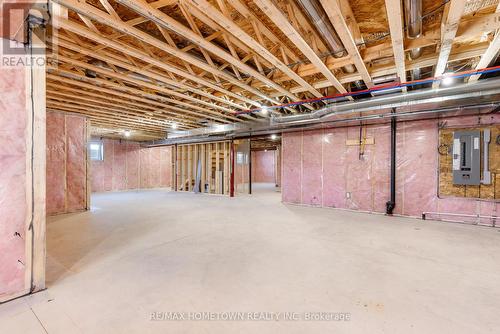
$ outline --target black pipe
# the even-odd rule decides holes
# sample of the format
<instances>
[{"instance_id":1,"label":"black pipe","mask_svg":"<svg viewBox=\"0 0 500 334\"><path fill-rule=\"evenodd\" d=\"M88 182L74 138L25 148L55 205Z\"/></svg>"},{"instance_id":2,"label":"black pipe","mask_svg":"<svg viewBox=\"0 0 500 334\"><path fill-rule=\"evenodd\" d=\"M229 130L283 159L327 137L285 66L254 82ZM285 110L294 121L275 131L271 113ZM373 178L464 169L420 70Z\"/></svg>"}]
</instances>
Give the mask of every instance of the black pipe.
<instances>
[{"instance_id":1,"label":"black pipe","mask_svg":"<svg viewBox=\"0 0 500 334\"><path fill-rule=\"evenodd\" d=\"M249 139L249 153L248 157L249 161L249 194L252 194L252 156L251 143L251 139Z\"/></svg>"},{"instance_id":2,"label":"black pipe","mask_svg":"<svg viewBox=\"0 0 500 334\"><path fill-rule=\"evenodd\" d=\"M386 204L386 214L391 215L393 214L393 211L396 205L396 129L397 131L396 124L396 118L394 115L391 119L391 164L390 187L390 200ZM395 110L392 111L395 112Z\"/></svg>"}]
</instances>

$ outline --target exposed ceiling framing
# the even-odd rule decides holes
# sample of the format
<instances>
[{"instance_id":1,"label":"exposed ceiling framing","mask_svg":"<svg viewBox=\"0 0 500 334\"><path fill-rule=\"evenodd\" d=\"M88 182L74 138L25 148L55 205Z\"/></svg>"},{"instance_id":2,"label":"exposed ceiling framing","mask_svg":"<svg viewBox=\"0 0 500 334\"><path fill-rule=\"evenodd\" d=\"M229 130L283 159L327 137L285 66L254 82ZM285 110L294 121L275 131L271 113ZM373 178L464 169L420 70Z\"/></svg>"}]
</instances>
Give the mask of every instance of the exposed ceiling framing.
<instances>
[{"instance_id":1,"label":"exposed ceiling framing","mask_svg":"<svg viewBox=\"0 0 500 334\"><path fill-rule=\"evenodd\" d=\"M270 115L266 113L240 114L245 110L307 99L374 86L380 76L396 74L401 83L411 79L410 71L424 69L432 75L441 75L458 67L465 70L485 67L494 63L500 49L498 1L480 0L422 1L423 32L418 38L409 39L406 33L403 2L399 0L317 0L346 50L343 56L334 54L319 32L294 0L52 0L54 36L49 44L51 64L47 69L47 105L49 110L83 114L89 117L95 136L117 136L122 131L131 129L137 141L163 137L174 128L182 130L248 121L265 121ZM321 107L323 103L309 103L302 106L279 109L279 113L305 113ZM422 48L422 55L416 59L409 59L409 50ZM352 74L343 70L347 65L356 69ZM469 78L470 83L477 81L479 76Z\"/></svg>"}]
</instances>

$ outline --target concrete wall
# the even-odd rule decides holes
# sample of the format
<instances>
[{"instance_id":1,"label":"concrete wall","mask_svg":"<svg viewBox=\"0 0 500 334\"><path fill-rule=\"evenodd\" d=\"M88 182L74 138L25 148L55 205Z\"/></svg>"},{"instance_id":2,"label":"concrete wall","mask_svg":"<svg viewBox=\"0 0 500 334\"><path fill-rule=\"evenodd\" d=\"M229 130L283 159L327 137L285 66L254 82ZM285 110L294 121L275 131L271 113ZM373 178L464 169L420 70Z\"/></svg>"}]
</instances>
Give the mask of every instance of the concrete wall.
<instances>
[{"instance_id":1,"label":"concrete wall","mask_svg":"<svg viewBox=\"0 0 500 334\"><path fill-rule=\"evenodd\" d=\"M104 139L104 161L91 161L91 188L92 192L116 191L134 189L171 187L171 175L172 171L171 158L172 151L171 147L141 148L139 144L134 142Z\"/></svg>"},{"instance_id":2,"label":"concrete wall","mask_svg":"<svg viewBox=\"0 0 500 334\"><path fill-rule=\"evenodd\" d=\"M275 176L275 157L276 151L252 151L252 182L272 183L276 183Z\"/></svg>"},{"instance_id":3,"label":"concrete wall","mask_svg":"<svg viewBox=\"0 0 500 334\"><path fill-rule=\"evenodd\" d=\"M359 159L359 146L346 146L346 139L359 139L359 127L352 127L288 133L283 134L283 149L282 194L283 202L317 206L341 208L373 212L385 212L385 204L390 198L389 184L390 180L390 125L368 126L367 137L374 137L375 145L366 145L364 155ZM500 214L500 203L490 200L455 198L439 198L437 191L438 187L438 124L442 119L398 123L397 144L396 214L419 217L426 211L445 213L456 213L490 215ZM480 124L491 124L500 123L500 115L493 116L450 118L443 125L449 127L462 127ZM439 216L432 216L436 218L477 222L476 218L463 218ZM479 223L492 224L490 220L484 219Z\"/></svg>"},{"instance_id":4,"label":"concrete wall","mask_svg":"<svg viewBox=\"0 0 500 334\"><path fill-rule=\"evenodd\" d=\"M73 212L86 210L88 208L87 197L87 123L86 118L79 116L51 112L47 114L47 184L46 197L47 215Z\"/></svg>"}]
</instances>

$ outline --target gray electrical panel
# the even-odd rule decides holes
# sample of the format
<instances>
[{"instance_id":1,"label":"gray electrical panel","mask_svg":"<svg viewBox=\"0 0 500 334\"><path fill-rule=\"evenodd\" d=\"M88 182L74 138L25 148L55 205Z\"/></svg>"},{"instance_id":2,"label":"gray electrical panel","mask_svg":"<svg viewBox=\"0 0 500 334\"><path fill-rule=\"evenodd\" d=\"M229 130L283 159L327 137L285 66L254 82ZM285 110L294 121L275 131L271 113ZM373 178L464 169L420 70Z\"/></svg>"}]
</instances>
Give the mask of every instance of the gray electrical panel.
<instances>
[{"instance_id":1,"label":"gray electrical panel","mask_svg":"<svg viewBox=\"0 0 500 334\"><path fill-rule=\"evenodd\" d=\"M481 162L480 158L481 148L481 131L454 131L453 152L453 183L457 185L480 185L481 182L480 177L480 166Z\"/></svg>"}]
</instances>

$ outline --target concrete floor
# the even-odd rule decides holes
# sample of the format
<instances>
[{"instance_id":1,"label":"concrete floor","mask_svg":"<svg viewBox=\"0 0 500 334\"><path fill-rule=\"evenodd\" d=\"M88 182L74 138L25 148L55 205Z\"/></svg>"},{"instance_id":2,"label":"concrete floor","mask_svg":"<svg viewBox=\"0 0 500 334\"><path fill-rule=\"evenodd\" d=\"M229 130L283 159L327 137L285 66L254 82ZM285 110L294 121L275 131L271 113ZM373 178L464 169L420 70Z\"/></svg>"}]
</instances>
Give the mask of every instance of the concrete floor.
<instances>
[{"instance_id":1,"label":"concrete floor","mask_svg":"<svg viewBox=\"0 0 500 334\"><path fill-rule=\"evenodd\" d=\"M261 188L254 196L234 198L163 191L150 191L98 194L93 196L94 209L90 212L53 217L48 222L48 291L0 305L0 333L302 333L498 333L500 326L500 234L498 229L373 215L335 210L281 205L279 193ZM350 321L284 321L281 313L279 321L229 321L150 321L151 312L240 312L296 312L296 317L304 319L308 312L342 312L350 314Z\"/></svg>"}]
</instances>

